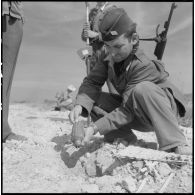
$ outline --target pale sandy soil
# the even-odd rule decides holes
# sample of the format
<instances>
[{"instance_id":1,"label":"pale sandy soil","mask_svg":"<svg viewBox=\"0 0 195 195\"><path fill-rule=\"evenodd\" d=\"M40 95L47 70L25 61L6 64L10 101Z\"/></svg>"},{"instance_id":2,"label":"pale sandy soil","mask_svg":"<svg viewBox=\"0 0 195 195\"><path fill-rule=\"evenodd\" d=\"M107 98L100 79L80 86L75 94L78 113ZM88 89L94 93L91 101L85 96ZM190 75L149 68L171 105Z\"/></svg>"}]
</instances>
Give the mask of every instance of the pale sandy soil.
<instances>
[{"instance_id":1,"label":"pale sandy soil","mask_svg":"<svg viewBox=\"0 0 195 195\"><path fill-rule=\"evenodd\" d=\"M7 141L3 146L3 192L24 193L35 193L92 192L147 192L158 193L171 175L172 177L163 191L171 193L192 193L192 157L183 156L179 157L172 154L166 155L162 152L150 149L155 146L156 138L155 133L142 133L134 131L138 137L139 141L136 146L112 145L103 143L101 138L97 139L88 147L77 149L70 145L70 135L72 126L68 119L68 115L69 111L62 112L52 111L51 106L41 104L19 103L10 105L10 114L9 118L10 124L14 132L26 136L29 141L21 142ZM184 132L189 143L192 147L192 128L180 127ZM183 162L185 160L186 164L179 165L175 163L171 163L156 161L151 161L152 159L161 160L179 160ZM139 159L130 159L130 157L134 157Z\"/></svg>"}]
</instances>

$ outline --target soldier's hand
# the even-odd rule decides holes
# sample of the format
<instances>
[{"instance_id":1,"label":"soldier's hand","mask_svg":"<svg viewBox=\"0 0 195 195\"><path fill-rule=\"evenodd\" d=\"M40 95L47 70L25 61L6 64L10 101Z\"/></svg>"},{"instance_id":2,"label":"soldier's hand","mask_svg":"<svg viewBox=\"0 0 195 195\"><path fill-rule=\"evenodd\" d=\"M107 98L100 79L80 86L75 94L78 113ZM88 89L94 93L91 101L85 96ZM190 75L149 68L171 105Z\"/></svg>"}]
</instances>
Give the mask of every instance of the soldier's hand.
<instances>
[{"instance_id":1,"label":"soldier's hand","mask_svg":"<svg viewBox=\"0 0 195 195\"><path fill-rule=\"evenodd\" d=\"M87 37L92 38L94 38L100 35L98 33L91 30L90 31L90 27L89 23L85 22L87 23L84 23L83 30L83 34L84 38L89 38Z\"/></svg>"},{"instance_id":2,"label":"soldier's hand","mask_svg":"<svg viewBox=\"0 0 195 195\"><path fill-rule=\"evenodd\" d=\"M90 26L89 23L85 22L87 23L84 23L83 30L83 35L86 39L87 38L89 37L88 32L90 30Z\"/></svg>"},{"instance_id":3,"label":"soldier's hand","mask_svg":"<svg viewBox=\"0 0 195 195\"><path fill-rule=\"evenodd\" d=\"M81 116L82 110L82 106L80 105L76 105L71 111L69 115L69 118L72 124L73 123L78 122L79 118L80 114Z\"/></svg>"},{"instance_id":4,"label":"soldier's hand","mask_svg":"<svg viewBox=\"0 0 195 195\"><path fill-rule=\"evenodd\" d=\"M89 126L90 127L84 128L84 132L85 136L82 142L82 144L83 146L87 144L89 144L89 143L93 136L95 132L93 127Z\"/></svg>"}]
</instances>

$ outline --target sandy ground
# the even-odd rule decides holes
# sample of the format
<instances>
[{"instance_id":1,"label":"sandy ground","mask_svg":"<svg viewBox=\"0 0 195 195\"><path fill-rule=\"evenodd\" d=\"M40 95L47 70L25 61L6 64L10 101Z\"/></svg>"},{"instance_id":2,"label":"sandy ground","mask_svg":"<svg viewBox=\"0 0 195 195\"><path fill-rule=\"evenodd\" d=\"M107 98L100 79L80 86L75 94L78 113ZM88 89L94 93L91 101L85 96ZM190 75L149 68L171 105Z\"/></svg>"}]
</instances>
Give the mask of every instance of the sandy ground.
<instances>
[{"instance_id":1,"label":"sandy ground","mask_svg":"<svg viewBox=\"0 0 195 195\"><path fill-rule=\"evenodd\" d=\"M157 193L161 192L176 193L192 193L192 157L174 155L151 149L156 147L156 137L154 133L142 133L134 131L139 140L136 146L130 146L126 147L122 144L116 145L112 145L103 142L101 138L98 138L87 147L76 149L70 143L70 135L72 126L68 119L69 111L61 112L55 111L51 111L51 106L42 104L16 103L10 106L9 122L14 132L25 136L29 139L25 142L9 141L3 144L3 192L22 193L39 193L92 192L116 192L120 193L133 192L148 192ZM180 127L185 134L190 145L192 146L192 128Z\"/></svg>"}]
</instances>

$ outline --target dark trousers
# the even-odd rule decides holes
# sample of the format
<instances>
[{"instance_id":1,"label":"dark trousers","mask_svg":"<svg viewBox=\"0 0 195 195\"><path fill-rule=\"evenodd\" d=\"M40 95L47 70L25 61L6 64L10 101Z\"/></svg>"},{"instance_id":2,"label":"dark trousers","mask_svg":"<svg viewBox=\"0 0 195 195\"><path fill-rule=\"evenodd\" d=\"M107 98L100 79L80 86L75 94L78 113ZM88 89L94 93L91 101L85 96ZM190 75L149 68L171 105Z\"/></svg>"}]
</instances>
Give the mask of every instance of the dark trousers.
<instances>
[{"instance_id":1,"label":"dark trousers","mask_svg":"<svg viewBox=\"0 0 195 195\"><path fill-rule=\"evenodd\" d=\"M23 31L23 25L22 20L17 19L12 17L8 15L4 15L3 17L2 15L3 21L3 27L2 31L3 33L2 38L3 52L2 50L3 56L3 139L7 137L11 132L11 129L8 122L9 106L10 93L14 74L19 50L22 39Z\"/></svg>"},{"instance_id":2,"label":"dark trousers","mask_svg":"<svg viewBox=\"0 0 195 195\"><path fill-rule=\"evenodd\" d=\"M134 112L134 120L128 124L119 129L119 131L129 131L133 129L143 132L155 131L156 135L159 145L159 150L167 150L171 148L175 147L179 145L186 144L186 140L184 135L179 128L177 118L177 106L172 95L171 95L167 89L162 89L157 85L156 85L151 82L146 81L137 85L129 96L131 100L129 104ZM121 105L122 99L120 96L107 93L102 93L99 99L96 103L98 106L108 112L110 112ZM98 115L92 111L91 114L92 120L94 121L103 116Z\"/></svg>"}]
</instances>

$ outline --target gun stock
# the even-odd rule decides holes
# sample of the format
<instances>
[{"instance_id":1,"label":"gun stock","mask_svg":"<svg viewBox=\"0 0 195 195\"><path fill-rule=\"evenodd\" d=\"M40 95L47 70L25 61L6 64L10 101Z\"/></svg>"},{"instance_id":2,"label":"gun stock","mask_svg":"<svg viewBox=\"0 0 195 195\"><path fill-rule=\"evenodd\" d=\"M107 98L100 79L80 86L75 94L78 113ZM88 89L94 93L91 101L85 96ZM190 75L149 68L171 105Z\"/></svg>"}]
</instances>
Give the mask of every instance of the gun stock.
<instances>
[{"instance_id":1,"label":"gun stock","mask_svg":"<svg viewBox=\"0 0 195 195\"><path fill-rule=\"evenodd\" d=\"M166 20L164 24L164 29L165 29L160 35L156 35L158 36L158 39L155 40L159 40L161 41L157 41L157 43L154 51L154 55L156 55L157 59L160 60L161 60L164 53L165 48L167 41L167 35L169 28L170 23L173 12L173 10L177 7L174 2L173 4L172 2L172 4L169 15L167 22Z\"/></svg>"},{"instance_id":2,"label":"gun stock","mask_svg":"<svg viewBox=\"0 0 195 195\"><path fill-rule=\"evenodd\" d=\"M167 41L168 40L163 40L165 41L162 41L156 44L156 45L155 49L154 54L157 58L159 60L161 60L163 56L165 48Z\"/></svg>"},{"instance_id":3,"label":"gun stock","mask_svg":"<svg viewBox=\"0 0 195 195\"><path fill-rule=\"evenodd\" d=\"M161 60L162 59L165 48L167 41L167 35L171 19L173 12L173 10L178 6L174 3L172 3L172 4L168 18L168 19L169 20L165 21L164 26L164 30L159 34L158 35L158 30L160 25L157 25L156 32L156 37L152 38L141 38L138 40L147 41L154 41L156 42L156 46L154 51L154 55L156 56L158 60Z\"/></svg>"}]
</instances>

